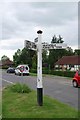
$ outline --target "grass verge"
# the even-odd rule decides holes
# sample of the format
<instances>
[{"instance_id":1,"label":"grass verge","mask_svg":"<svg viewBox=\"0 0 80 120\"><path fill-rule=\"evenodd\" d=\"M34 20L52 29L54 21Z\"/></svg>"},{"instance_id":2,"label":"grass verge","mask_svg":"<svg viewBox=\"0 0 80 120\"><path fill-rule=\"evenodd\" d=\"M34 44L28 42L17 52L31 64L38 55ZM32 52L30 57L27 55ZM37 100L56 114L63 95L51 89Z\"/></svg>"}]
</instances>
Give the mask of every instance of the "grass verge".
<instances>
[{"instance_id":1,"label":"grass verge","mask_svg":"<svg viewBox=\"0 0 80 120\"><path fill-rule=\"evenodd\" d=\"M42 77L47 77L48 76L55 77L56 76L64 78L69 78L67 79L71 80L73 79L71 77L67 77L55 75L47 74L42 74ZM35 73L30 73L30 76L37 76L37 74Z\"/></svg>"},{"instance_id":2,"label":"grass verge","mask_svg":"<svg viewBox=\"0 0 80 120\"><path fill-rule=\"evenodd\" d=\"M30 76L37 76L37 73L30 73ZM44 77L48 74L42 74L43 78Z\"/></svg>"},{"instance_id":3,"label":"grass verge","mask_svg":"<svg viewBox=\"0 0 80 120\"><path fill-rule=\"evenodd\" d=\"M2 103L2 117L5 118L77 118L78 116L78 111L71 107L65 104L61 103L58 101L47 96L44 96L44 102L43 106L39 106L37 105L36 96L36 92L34 91L29 92L31 93L19 93L11 91L11 87L9 87L3 90Z\"/></svg>"}]
</instances>

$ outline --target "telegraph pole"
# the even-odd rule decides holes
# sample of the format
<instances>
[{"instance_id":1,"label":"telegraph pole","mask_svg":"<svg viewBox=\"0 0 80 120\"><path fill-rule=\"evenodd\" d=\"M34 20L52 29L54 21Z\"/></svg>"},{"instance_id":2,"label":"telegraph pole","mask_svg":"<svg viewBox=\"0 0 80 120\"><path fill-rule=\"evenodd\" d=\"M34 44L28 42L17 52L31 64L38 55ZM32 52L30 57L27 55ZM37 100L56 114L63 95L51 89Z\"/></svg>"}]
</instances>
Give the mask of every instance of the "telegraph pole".
<instances>
[{"instance_id":1,"label":"telegraph pole","mask_svg":"<svg viewBox=\"0 0 80 120\"><path fill-rule=\"evenodd\" d=\"M37 65L37 101L39 106L42 106L43 104L43 91L42 78L42 32L40 29L38 32L37 30L38 37L37 50L37 60L38 64Z\"/></svg>"}]
</instances>

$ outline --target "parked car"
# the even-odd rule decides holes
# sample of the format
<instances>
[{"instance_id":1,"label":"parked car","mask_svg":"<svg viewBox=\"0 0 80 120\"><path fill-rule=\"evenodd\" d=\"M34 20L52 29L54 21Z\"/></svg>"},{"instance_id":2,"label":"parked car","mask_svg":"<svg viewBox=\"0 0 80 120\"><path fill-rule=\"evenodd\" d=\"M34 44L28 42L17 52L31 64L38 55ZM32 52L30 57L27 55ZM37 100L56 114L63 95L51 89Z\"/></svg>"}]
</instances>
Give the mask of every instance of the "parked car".
<instances>
[{"instance_id":1,"label":"parked car","mask_svg":"<svg viewBox=\"0 0 80 120\"><path fill-rule=\"evenodd\" d=\"M73 87L79 87L80 85L80 71L76 71L76 72L72 81Z\"/></svg>"},{"instance_id":2,"label":"parked car","mask_svg":"<svg viewBox=\"0 0 80 120\"><path fill-rule=\"evenodd\" d=\"M29 66L27 65L20 65L16 67L15 71L15 75L20 75L18 76L25 75L29 75Z\"/></svg>"},{"instance_id":3,"label":"parked car","mask_svg":"<svg viewBox=\"0 0 80 120\"><path fill-rule=\"evenodd\" d=\"M7 73L15 73L15 69L11 67L10 66L7 70Z\"/></svg>"}]
</instances>

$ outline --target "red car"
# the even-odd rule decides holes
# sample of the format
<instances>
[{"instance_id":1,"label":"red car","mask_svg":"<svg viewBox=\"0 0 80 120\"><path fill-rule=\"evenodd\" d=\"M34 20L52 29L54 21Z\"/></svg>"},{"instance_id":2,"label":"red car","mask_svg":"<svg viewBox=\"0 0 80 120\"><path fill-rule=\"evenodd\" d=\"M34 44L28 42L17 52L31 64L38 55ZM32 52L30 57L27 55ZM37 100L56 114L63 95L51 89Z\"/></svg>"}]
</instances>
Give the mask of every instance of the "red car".
<instances>
[{"instance_id":1,"label":"red car","mask_svg":"<svg viewBox=\"0 0 80 120\"><path fill-rule=\"evenodd\" d=\"M80 85L80 71L76 71L76 72L72 81L73 87L79 87Z\"/></svg>"}]
</instances>

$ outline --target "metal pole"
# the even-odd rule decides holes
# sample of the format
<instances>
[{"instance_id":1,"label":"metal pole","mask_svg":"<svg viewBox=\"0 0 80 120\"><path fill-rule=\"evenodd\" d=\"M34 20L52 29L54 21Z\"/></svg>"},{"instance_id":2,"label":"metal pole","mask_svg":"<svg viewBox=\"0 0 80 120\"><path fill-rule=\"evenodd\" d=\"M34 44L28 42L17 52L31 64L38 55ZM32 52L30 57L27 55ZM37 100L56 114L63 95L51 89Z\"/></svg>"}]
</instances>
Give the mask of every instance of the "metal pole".
<instances>
[{"instance_id":1,"label":"metal pole","mask_svg":"<svg viewBox=\"0 0 80 120\"><path fill-rule=\"evenodd\" d=\"M38 61L37 68L37 101L39 106L42 106L43 104L43 91L42 78L42 42L41 41L42 37L41 39L42 35L42 31L40 30L36 32L38 33L38 38L37 51L37 57L38 55L37 60L38 60L37 63Z\"/></svg>"}]
</instances>

